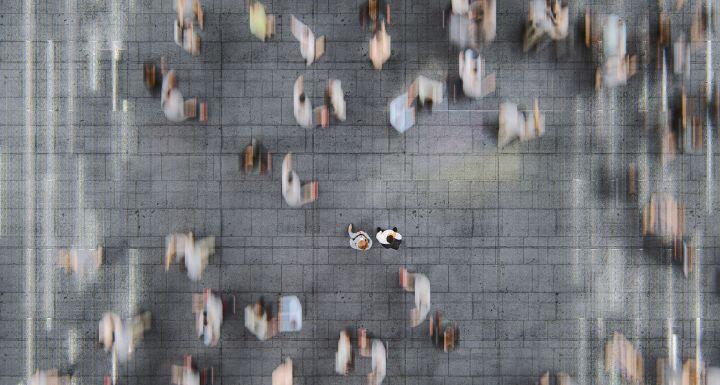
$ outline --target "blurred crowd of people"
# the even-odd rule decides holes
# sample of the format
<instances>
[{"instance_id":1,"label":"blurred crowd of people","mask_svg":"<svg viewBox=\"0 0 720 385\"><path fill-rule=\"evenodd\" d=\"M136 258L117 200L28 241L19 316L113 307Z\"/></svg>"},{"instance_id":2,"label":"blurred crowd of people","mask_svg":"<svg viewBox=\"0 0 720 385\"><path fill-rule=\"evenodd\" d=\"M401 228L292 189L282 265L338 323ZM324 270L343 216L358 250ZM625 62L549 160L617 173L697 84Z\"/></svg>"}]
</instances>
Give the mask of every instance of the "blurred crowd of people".
<instances>
[{"instance_id":1,"label":"blurred crowd of people","mask_svg":"<svg viewBox=\"0 0 720 385\"><path fill-rule=\"evenodd\" d=\"M367 376L367 381L368 385L380 385L385 379L387 368L387 343L379 339L372 338L368 335L367 330L360 327L357 331L357 337L358 352L360 357L371 359L371 371ZM335 373L346 376L354 367L354 357L353 348L350 331L345 329L340 331L338 343L338 348L335 357Z\"/></svg>"},{"instance_id":2,"label":"blurred crowd of people","mask_svg":"<svg viewBox=\"0 0 720 385\"><path fill-rule=\"evenodd\" d=\"M660 7L657 36L657 62L662 74L662 99L667 108L660 108L658 121L663 162L672 161L677 152L702 153L706 115L720 121L720 86L712 92L690 88L692 57L707 41L709 27L714 17L698 1L691 17L689 31L673 31L670 12ZM454 101L460 90L466 98L480 99L496 92L497 74L489 72L481 49L495 41L497 33L497 0L450 0L442 21L450 42L457 50L459 78L452 91ZM627 22L615 14L593 14L588 7L579 26L584 28L584 43L593 53L597 63L594 81L596 90L625 86L638 71L638 56L630 54ZM695 265L695 242L686 232L685 205L670 194L649 194L649 201L642 204L641 233L646 240L657 239L662 246L671 248L674 260L682 264L686 277ZM160 97L160 108L168 121L177 123L189 120L208 121L208 105L197 97L185 99L179 85L179 77L162 55L158 63L149 60L143 67L143 82L151 95ZM414 294L413 306L408 316L411 327L416 328L428 321L427 335L437 349L452 352L461 340L459 323L444 319L440 310L431 315L431 281L426 275L399 268L399 287ZM346 122L348 113L342 81L331 76L322 79L325 91L320 104L313 109L312 95L305 92L305 77L300 73L293 85L293 114L298 126L305 128L329 128L332 122ZM301 299L294 295L282 295L274 305L261 299L244 307L244 327L261 342L283 333L300 332L303 326L303 309ZM557 0L530 0L522 43L524 52L539 49L546 43L558 44L569 39L571 22L568 3ZM445 81L421 75L414 78L404 91L388 103L389 124L401 134L416 125L417 110L431 110L445 102ZM114 311L102 313L98 326L98 344L118 362L126 364L151 325L151 312L139 312L125 319ZM370 32L367 48L367 59L375 70L392 66L391 3L381 0L369 0L360 6L360 26ZM206 289L192 298L196 337L206 346L218 346L223 322L236 316L234 296ZM191 282L201 282L210 258L215 253L215 237L195 239L193 232L171 234L166 237L164 266L167 272L176 258ZM531 111L522 112L516 103L502 99L498 111L498 148L539 138L546 132L545 118L535 97ZM176 44L192 56L200 56L206 17L200 0L173 0L173 37ZM645 380L643 356L630 340L617 331L605 346L605 371L630 383L641 383ZM720 369L707 367L705 363L689 359L682 366L678 356L658 360L658 384L700 385L720 383ZM280 188L284 201L290 208L300 208L316 201L319 196L318 180L303 182L293 166L293 153L287 153L282 160ZM371 372L367 374L368 385L381 385L387 374L388 343L380 338L371 338L365 329L358 328L355 337L359 357L371 359ZM78 277L93 278L103 269L104 247L100 244L95 248L69 248L60 252L60 264ZM320 60L326 52L326 36L316 36L312 29L294 15L289 16L289 30L300 46L300 56L307 67ZM240 167L245 173L272 174L273 154L260 140L253 139L240 158ZM247 9L250 34L264 42L272 38L277 30L276 19L259 1L249 0ZM199 369L190 356L186 356L182 366L172 366L171 378L174 385L196 385L212 383L215 369ZM351 329L340 330L335 361L335 373L345 376L354 369L353 337ZM404 238L397 227L376 227L375 241L385 249L399 250ZM70 377L54 370L37 370L28 380L28 384L57 385L70 383ZM370 251L374 242L372 236L350 224L347 229L350 248L360 251ZM272 385L293 385L293 362L289 357L272 372ZM639 169L633 164L628 170L628 196L638 198ZM669 72L679 80L679 97L674 99L668 96ZM566 373L557 373L558 385L570 385L575 382ZM549 371L540 378L540 385L549 385ZM676 1L677 9L684 7L684 1ZM317 31L322 31L323 25L313 25Z\"/></svg>"}]
</instances>

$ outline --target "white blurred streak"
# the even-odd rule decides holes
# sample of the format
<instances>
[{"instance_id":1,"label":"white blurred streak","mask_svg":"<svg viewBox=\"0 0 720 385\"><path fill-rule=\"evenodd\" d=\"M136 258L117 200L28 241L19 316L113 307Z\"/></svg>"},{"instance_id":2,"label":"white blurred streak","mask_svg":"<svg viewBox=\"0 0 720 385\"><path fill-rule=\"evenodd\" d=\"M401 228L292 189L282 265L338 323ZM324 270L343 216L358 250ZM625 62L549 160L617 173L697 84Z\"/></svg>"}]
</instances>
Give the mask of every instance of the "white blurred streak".
<instances>
[{"instance_id":1,"label":"white blurred streak","mask_svg":"<svg viewBox=\"0 0 720 385\"><path fill-rule=\"evenodd\" d=\"M668 263L665 267L666 271L666 285L665 289L666 301L665 305L666 307L665 311L667 316L667 325L668 329L669 337L673 334L672 330L674 323L674 313L675 309L673 283L674 285L673 274L673 267L672 263Z\"/></svg>"},{"instance_id":2,"label":"white blurred streak","mask_svg":"<svg viewBox=\"0 0 720 385\"><path fill-rule=\"evenodd\" d=\"M137 278L138 260L138 250L133 248L134 249L129 249L128 278L128 293L127 314L130 316L134 315L136 311L137 298L137 294L139 285Z\"/></svg>"},{"instance_id":3,"label":"white blurred streak","mask_svg":"<svg viewBox=\"0 0 720 385\"><path fill-rule=\"evenodd\" d=\"M68 95L67 96L67 123L70 141L70 153L74 153L75 129L75 109L76 87L76 63L77 55L76 50L77 28L77 24L76 0L67 0L66 7L70 20L68 24L68 28L67 35L69 36L67 53L68 57L68 67L66 73Z\"/></svg>"},{"instance_id":4,"label":"white blurred streak","mask_svg":"<svg viewBox=\"0 0 720 385\"><path fill-rule=\"evenodd\" d=\"M707 214L712 214L712 202L714 183L712 163L713 155L713 134L712 125L710 117L710 104L712 100L713 79L712 62L712 22L707 22L706 39L706 98L707 102L706 117L706 208ZM707 15L713 16L712 4L712 0L706 0L706 5Z\"/></svg>"},{"instance_id":5,"label":"white blurred streak","mask_svg":"<svg viewBox=\"0 0 720 385\"><path fill-rule=\"evenodd\" d=\"M26 294L26 371L28 375L32 374L34 363L34 338L35 298L35 234L34 230L35 216L35 136L34 63L35 15L34 0L25 0L25 25L26 33L25 56L26 60L24 77L25 105L25 123L26 145L24 157L25 173L25 197L26 219L25 248L26 278L25 290Z\"/></svg>"},{"instance_id":6,"label":"white blurred streak","mask_svg":"<svg viewBox=\"0 0 720 385\"><path fill-rule=\"evenodd\" d=\"M0 234L4 233L4 227L6 220L6 211L8 204L5 188L6 184L10 182L7 181L7 161L8 157L5 148L0 148Z\"/></svg>"},{"instance_id":7,"label":"white blurred streak","mask_svg":"<svg viewBox=\"0 0 720 385\"><path fill-rule=\"evenodd\" d=\"M679 349L679 340L677 335L672 332L672 326L670 323L670 319L668 319L668 339L669 337L668 346L668 358L672 371L677 371L680 367L680 357L678 353Z\"/></svg>"},{"instance_id":8,"label":"white blurred streak","mask_svg":"<svg viewBox=\"0 0 720 385\"><path fill-rule=\"evenodd\" d=\"M598 350L596 350L598 353L595 360L595 370L596 378L594 384L603 384L604 382L603 376L604 370L604 366L603 353ZM596 333L597 331L597 346L604 346L606 336L605 331L605 326L603 318L597 318Z\"/></svg>"},{"instance_id":9,"label":"white blurred streak","mask_svg":"<svg viewBox=\"0 0 720 385\"><path fill-rule=\"evenodd\" d=\"M579 322L579 334L578 359L577 367L578 373L578 384L587 384L587 359L588 355L587 344L587 319L583 317L578 320Z\"/></svg>"},{"instance_id":10,"label":"white blurred streak","mask_svg":"<svg viewBox=\"0 0 720 385\"><path fill-rule=\"evenodd\" d=\"M112 383L113 385L117 384L118 369L117 365L118 359L117 361L116 349L111 349L111 377Z\"/></svg>"},{"instance_id":11,"label":"white blurred streak","mask_svg":"<svg viewBox=\"0 0 720 385\"><path fill-rule=\"evenodd\" d=\"M67 341L68 349L68 358L70 366L74 365L76 361L77 357L77 349L78 345L77 340L77 333L75 328L73 328L68 331L68 343Z\"/></svg>"},{"instance_id":12,"label":"white blurred streak","mask_svg":"<svg viewBox=\"0 0 720 385\"><path fill-rule=\"evenodd\" d=\"M666 58L665 51L663 51L662 58L662 62L661 85L661 113L666 114L668 110L667 81L667 62ZM662 117L665 118L665 116Z\"/></svg>"},{"instance_id":13,"label":"white blurred streak","mask_svg":"<svg viewBox=\"0 0 720 385\"><path fill-rule=\"evenodd\" d=\"M99 75L99 46L97 29L97 25L95 25L92 30L91 34L88 38L89 50L90 84L90 89L94 92L98 91Z\"/></svg>"},{"instance_id":14,"label":"white blurred streak","mask_svg":"<svg viewBox=\"0 0 720 385\"><path fill-rule=\"evenodd\" d=\"M112 43L112 111L117 111L118 109L118 62L120 59L120 42L114 40Z\"/></svg>"},{"instance_id":15,"label":"white blurred streak","mask_svg":"<svg viewBox=\"0 0 720 385\"><path fill-rule=\"evenodd\" d=\"M695 349L696 349L695 354L695 378L702 378L701 375L703 363L702 362L702 353L701 349L702 337L702 321L699 317L695 319L696 346Z\"/></svg>"},{"instance_id":16,"label":"white blurred streak","mask_svg":"<svg viewBox=\"0 0 720 385\"><path fill-rule=\"evenodd\" d=\"M45 327L47 331L52 330L52 322L54 315L54 275L53 252L52 248L55 244L54 217L54 197L56 185L55 158L54 150L56 124L55 85L55 49L54 42L49 40L46 47L46 122L45 143L46 173L41 194L43 198L41 237L44 248L42 265L43 287L43 308L45 320Z\"/></svg>"},{"instance_id":17,"label":"white blurred streak","mask_svg":"<svg viewBox=\"0 0 720 385\"><path fill-rule=\"evenodd\" d=\"M711 214L713 210L713 193L714 189L713 166L713 128L708 105L708 110L706 113L706 128L705 132L706 136L706 204L706 210L707 214Z\"/></svg>"},{"instance_id":18,"label":"white blurred streak","mask_svg":"<svg viewBox=\"0 0 720 385\"><path fill-rule=\"evenodd\" d=\"M711 42L712 32L712 22L708 22L706 28L706 99L708 102L711 100L712 90L712 46ZM712 13L712 0L706 0L706 9L708 17L711 17Z\"/></svg>"},{"instance_id":19,"label":"white blurred streak","mask_svg":"<svg viewBox=\"0 0 720 385\"><path fill-rule=\"evenodd\" d=\"M583 112L581 96L576 96L575 101L575 108L573 145L572 152L576 159L573 163L573 178L571 182L572 198L572 214L573 248L572 271L572 276L574 284L580 284L582 281L582 267L580 262L582 253L581 254L579 235L582 229L582 221L581 214L583 198L583 181L580 179L583 174L583 163L578 155L583 153L582 128Z\"/></svg>"},{"instance_id":20,"label":"white blurred streak","mask_svg":"<svg viewBox=\"0 0 720 385\"><path fill-rule=\"evenodd\" d=\"M34 80L35 40L35 7L34 0L25 0L24 4L25 18L25 60L24 83L25 109L25 152L23 158L25 170L25 234L24 238L25 266L26 323L25 328L25 339L26 347L25 351L26 377L30 377L34 371L35 341L36 289L35 248L35 118Z\"/></svg>"}]
</instances>

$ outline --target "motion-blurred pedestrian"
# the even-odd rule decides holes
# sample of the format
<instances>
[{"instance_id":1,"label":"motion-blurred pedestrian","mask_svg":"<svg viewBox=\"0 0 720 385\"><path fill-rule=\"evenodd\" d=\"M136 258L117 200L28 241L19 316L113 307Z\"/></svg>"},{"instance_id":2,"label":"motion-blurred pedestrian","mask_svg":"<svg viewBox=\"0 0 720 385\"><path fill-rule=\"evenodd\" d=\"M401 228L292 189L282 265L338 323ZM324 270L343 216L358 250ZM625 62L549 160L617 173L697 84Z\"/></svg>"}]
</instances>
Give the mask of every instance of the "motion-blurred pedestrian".
<instances>
[{"instance_id":1,"label":"motion-blurred pedestrian","mask_svg":"<svg viewBox=\"0 0 720 385\"><path fill-rule=\"evenodd\" d=\"M368 55L375 69L380 70L385 62L388 60L391 54L391 37L386 31L385 21L381 22L381 27L378 31L374 33L369 43Z\"/></svg>"},{"instance_id":2,"label":"motion-blurred pedestrian","mask_svg":"<svg viewBox=\"0 0 720 385\"><path fill-rule=\"evenodd\" d=\"M244 313L245 327L260 340L263 341L273 337L277 334L277 318L273 317L270 307L266 305L262 298L255 303L255 304L246 306Z\"/></svg>"},{"instance_id":3,"label":"motion-blurred pedestrian","mask_svg":"<svg viewBox=\"0 0 720 385\"><path fill-rule=\"evenodd\" d=\"M210 255L214 254L215 242L214 237L207 237L196 241L192 232L187 233L177 233L169 235L166 239L166 246L165 267L167 272L173 259L176 257L183 262L189 278L193 281L198 281L202 279L202 275L207 264Z\"/></svg>"},{"instance_id":4,"label":"motion-blurred pedestrian","mask_svg":"<svg viewBox=\"0 0 720 385\"><path fill-rule=\"evenodd\" d=\"M368 376L368 385L380 385L383 381L386 375L387 357L387 352L385 344L381 340L374 339L372 342L372 355L371 362L372 372Z\"/></svg>"},{"instance_id":5,"label":"motion-blurred pedestrian","mask_svg":"<svg viewBox=\"0 0 720 385\"><path fill-rule=\"evenodd\" d=\"M196 329L197 335L203 342L207 346L216 346L220 338L220 332L224 317L224 308L222 300L219 296L213 293L208 288L202 296L202 308L196 312Z\"/></svg>"},{"instance_id":6,"label":"motion-blurred pedestrian","mask_svg":"<svg viewBox=\"0 0 720 385\"><path fill-rule=\"evenodd\" d=\"M287 204L291 207L300 207L306 204L314 202L318 196L318 182L316 181L309 182L303 185L298 175L293 169L292 153L288 153L284 158L282 166L282 194Z\"/></svg>"},{"instance_id":7,"label":"motion-blurred pedestrian","mask_svg":"<svg viewBox=\"0 0 720 385\"><path fill-rule=\"evenodd\" d=\"M401 267L399 272L400 278L400 286L407 291L415 293L415 308L410 310L411 327L418 327L425 319L430 310L430 281L424 274L416 273L409 273L406 269Z\"/></svg>"},{"instance_id":8,"label":"motion-blurred pedestrian","mask_svg":"<svg viewBox=\"0 0 720 385\"><path fill-rule=\"evenodd\" d=\"M173 6L177 16L174 26L174 36L175 42L187 52L195 56L200 54L200 50L201 38L198 30L204 30L204 14L200 0L174 0Z\"/></svg>"},{"instance_id":9,"label":"motion-blurred pedestrian","mask_svg":"<svg viewBox=\"0 0 720 385\"><path fill-rule=\"evenodd\" d=\"M167 119L172 122L181 122L188 119L194 119L198 117L198 107L200 110L199 121L207 121L207 106L205 102L199 104L197 97L185 100L181 91L179 90L177 76L174 70L168 71L165 67L163 74L161 97L161 107Z\"/></svg>"},{"instance_id":10,"label":"motion-blurred pedestrian","mask_svg":"<svg viewBox=\"0 0 720 385\"><path fill-rule=\"evenodd\" d=\"M250 32L259 39L263 41L271 37L275 32L275 16L266 13L264 5L258 1L250 0L249 9L249 20Z\"/></svg>"},{"instance_id":11,"label":"motion-blurred pedestrian","mask_svg":"<svg viewBox=\"0 0 720 385\"><path fill-rule=\"evenodd\" d=\"M498 148L503 148L514 140L518 138L521 142L542 136L545 128L544 117L539 110L539 103L535 98L532 115L518 111L518 107L515 103L507 102L501 102L499 116Z\"/></svg>"},{"instance_id":12,"label":"motion-blurred pedestrian","mask_svg":"<svg viewBox=\"0 0 720 385\"><path fill-rule=\"evenodd\" d=\"M300 43L301 56L305 59L308 66L321 57L325 51L325 36L316 39L314 34L310 28L299 20L293 15L291 15L291 30L292 34Z\"/></svg>"},{"instance_id":13,"label":"motion-blurred pedestrian","mask_svg":"<svg viewBox=\"0 0 720 385\"><path fill-rule=\"evenodd\" d=\"M135 316L131 319L127 321L122 321L118 315L112 312L108 312L104 314L99 323L99 340L107 352L114 351L118 361L125 362L130 358L135 349L135 346L143 337L144 332L150 329L151 321L151 316L150 312L144 312Z\"/></svg>"},{"instance_id":14,"label":"motion-blurred pedestrian","mask_svg":"<svg viewBox=\"0 0 720 385\"><path fill-rule=\"evenodd\" d=\"M341 330L338 342L338 346L337 351L335 357L335 371L336 373L344 376L348 375L349 370L352 366L353 359L352 352L352 346L349 332L346 330Z\"/></svg>"},{"instance_id":15,"label":"motion-blurred pedestrian","mask_svg":"<svg viewBox=\"0 0 720 385\"><path fill-rule=\"evenodd\" d=\"M472 50L468 49L459 53L459 71L463 87L463 93L467 96L473 98L478 98L483 97L495 91L496 74L485 76L485 70L484 61L480 56L475 54Z\"/></svg>"}]
</instances>

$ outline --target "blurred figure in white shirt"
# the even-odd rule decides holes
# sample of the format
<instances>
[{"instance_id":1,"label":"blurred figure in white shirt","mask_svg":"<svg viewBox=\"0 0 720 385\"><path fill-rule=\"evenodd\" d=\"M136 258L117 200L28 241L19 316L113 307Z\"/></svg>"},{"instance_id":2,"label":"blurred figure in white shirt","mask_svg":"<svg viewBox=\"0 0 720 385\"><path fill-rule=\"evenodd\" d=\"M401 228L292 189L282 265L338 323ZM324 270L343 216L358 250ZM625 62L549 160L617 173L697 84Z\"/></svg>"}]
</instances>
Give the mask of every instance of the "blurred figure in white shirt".
<instances>
[{"instance_id":1,"label":"blurred figure in white shirt","mask_svg":"<svg viewBox=\"0 0 720 385\"><path fill-rule=\"evenodd\" d=\"M277 326L278 332L299 332L302 328L302 305L298 297L293 295L287 295L279 297L277 316Z\"/></svg>"},{"instance_id":2,"label":"blurred figure in white shirt","mask_svg":"<svg viewBox=\"0 0 720 385\"><path fill-rule=\"evenodd\" d=\"M288 205L295 208L300 207L306 204L314 202L318 196L318 182L314 181L304 184L302 184L298 175L293 169L292 154L288 153L284 158L282 166L282 195Z\"/></svg>"},{"instance_id":3,"label":"blurred figure in white shirt","mask_svg":"<svg viewBox=\"0 0 720 385\"><path fill-rule=\"evenodd\" d=\"M261 297L255 304L246 306L244 313L244 323L246 328L261 341L271 338L277 334L278 325L277 318L273 317L270 307L265 304L264 300Z\"/></svg>"},{"instance_id":4,"label":"blurred figure in white shirt","mask_svg":"<svg viewBox=\"0 0 720 385\"><path fill-rule=\"evenodd\" d=\"M342 375L347 376L349 371L353 364L352 345L349 332L346 330L341 330L338 342L338 348L335 357L336 357L335 366L335 373Z\"/></svg>"},{"instance_id":5,"label":"blurred figure in white shirt","mask_svg":"<svg viewBox=\"0 0 720 385\"><path fill-rule=\"evenodd\" d=\"M486 44L493 41L496 35L496 0L476 0L471 2L468 0L452 0L448 17L450 41L461 49L477 47L478 34Z\"/></svg>"},{"instance_id":6,"label":"blurred figure in white shirt","mask_svg":"<svg viewBox=\"0 0 720 385\"><path fill-rule=\"evenodd\" d=\"M521 142L542 136L544 132L544 116L540 114L538 100L535 98L532 116L530 116L526 113L519 112L516 104L509 102L504 102L500 104L498 141L498 148L503 148L514 140L518 138Z\"/></svg>"},{"instance_id":7,"label":"blurred figure in white shirt","mask_svg":"<svg viewBox=\"0 0 720 385\"><path fill-rule=\"evenodd\" d=\"M368 376L368 385L380 385L383 381L386 375L387 353L385 344L381 340L374 339L372 342L372 353L371 362L372 372Z\"/></svg>"},{"instance_id":8,"label":"blurred figure in white shirt","mask_svg":"<svg viewBox=\"0 0 720 385\"><path fill-rule=\"evenodd\" d=\"M181 122L188 119L194 119L198 117L198 107L200 110L199 121L207 121L207 106L206 102L198 103L198 97L185 100L182 93L178 87L177 73L173 70L168 71L167 66L163 59L162 74L161 107L167 119L172 122Z\"/></svg>"},{"instance_id":9,"label":"blurred figure in white shirt","mask_svg":"<svg viewBox=\"0 0 720 385\"><path fill-rule=\"evenodd\" d=\"M406 92L391 101L388 107L390 123L392 127L400 133L404 133L408 129L414 126L416 119L416 110L414 106L414 100L410 98L408 92Z\"/></svg>"},{"instance_id":10,"label":"blurred figure in white shirt","mask_svg":"<svg viewBox=\"0 0 720 385\"><path fill-rule=\"evenodd\" d=\"M334 116L341 121L346 121L346 104L342 87L341 81L336 79L329 79L328 82L327 94L330 100L330 106L332 107Z\"/></svg>"},{"instance_id":11,"label":"blurred figure in white shirt","mask_svg":"<svg viewBox=\"0 0 720 385\"><path fill-rule=\"evenodd\" d=\"M385 62L388 60L391 54L391 37L386 31L385 21L381 21L381 28L376 32L374 34L369 43L368 55L375 69L380 70Z\"/></svg>"},{"instance_id":12,"label":"blurred figure in white shirt","mask_svg":"<svg viewBox=\"0 0 720 385\"><path fill-rule=\"evenodd\" d=\"M193 309L196 315L196 331L197 335L203 342L206 346L216 346L220 338L220 332L224 317L224 306L221 298L207 289L202 295L198 294L194 299ZM201 304L194 303L201 302Z\"/></svg>"},{"instance_id":13,"label":"blurred figure in white shirt","mask_svg":"<svg viewBox=\"0 0 720 385\"><path fill-rule=\"evenodd\" d=\"M569 6L561 6L560 0L551 0L551 4L543 0L530 0L528 15L528 20L525 31L523 49L525 51L538 46L545 36L549 37L553 41L557 41L565 39L568 35L569 19Z\"/></svg>"},{"instance_id":14,"label":"blurred figure in white shirt","mask_svg":"<svg viewBox=\"0 0 720 385\"><path fill-rule=\"evenodd\" d=\"M410 85L406 92L391 101L388 108L390 123L398 132L403 133L415 124L416 114L416 109L415 107L416 99L421 107L431 109L433 105L443 102L443 96L444 90L442 82L430 79L424 76L418 76Z\"/></svg>"},{"instance_id":15,"label":"blurred figure in white shirt","mask_svg":"<svg viewBox=\"0 0 720 385\"><path fill-rule=\"evenodd\" d=\"M430 79L424 76L419 76L411 84L408 90L409 99L414 99L416 98L421 106L431 108L435 105L439 104L443 102L443 84L442 82Z\"/></svg>"},{"instance_id":16,"label":"blurred figure in white shirt","mask_svg":"<svg viewBox=\"0 0 720 385\"><path fill-rule=\"evenodd\" d=\"M311 29L306 25L300 21L293 15L291 15L291 30L292 34L300 43L300 49L302 57L305 59L308 66L321 57L325 51L325 37L323 36L317 39Z\"/></svg>"},{"instance_id":17,"label":"blurred figure in white shirt","mask_svg":"<svg viewBox=\"0 0 720 385\"><path fill-rule=\"evenodd\" d=\"M199 54L200 50L200 43L201 39L198 30L204 30L204 15L202 7L199 0L174 0L173 7L177 14L177 17L174 26L174 36L175 42L187 52L195 56Z\"/></svg>"},{"instance_id":18,"label":"blurred figure in white shirt","mask_svg":"<svg viewBox=\"0 0 720 385\"><path fill-rule=\"evenodd\" d=\"M467 96L473 98L478 98L483 97L495 91L496 74L485 76L485 70L484 61L481 56L475 54L470 48L462 52L459 53L459 71L463 86L463 93Z\"/></svg>"},{"instance_id":19,"label":"blurred figure in white shirt","mask_svg":"<svg viewBox=\"0 0 720 385\"><path fill-rule=\"evenodd\" d=\"M430 310L430 283L428 278L424 274L416 273L409 273L406 269L401 267L399 274L401 287L407 291L415 293L415 308L411 309L411 327L418 327L426 318Z\"/></svg>"},{"instance_id":20,"label":"blurred figure in white shirt","mask_svg":"<svg viewBox=\"0 0 720 385\"><path fill-rule=\"evenodd\" d=\"M304 80L303 76L299 76L296 80L293 91L293 107L294 115L298 124L302 127L307 128L311 128L318 125L324 128L329 127L331 115L331 111L333 116L340 121L346 120L346 104L342 87L342 81L335 79L329 79L326 86L324 103L313 109L311 100L304 90Z\"/></svg>"},{"instance_id":21,"label":"blurred figure in white shirt","mask_svg":"<svg viewBox=\"0 0 720 385\"><path fill-rule=\"evenodd\" d=\"M130 320L126 321L122 321L118 315L112 312L107 312L103 316L99 323L99 341L107 352L114 351L119 362L126 362L132 354L136 345L143 337L144 332L150 329L151 321L151 315L149 311L135 316Z\"/></svg>"},{"instance_id":22,"label":"blurred figure in white shirt","mask_svg":"<svg viewBox=\"0 0 720 385\"><path fill-rule=\"evenodd\" d=\"M604 86L610 88L626 84L628 79L636 73L637 67L637 60L635 55L628 55L627 50L627 31L625 23L616 15L611 15L602 18L602 51L599 55L605 60L599 67L596 72L596 90ZM592 23L592 17L589 12L586 15L586 46L592 40L598 40L595 31L591 29L592 25L597 23Z\"/></svg>"},{"instance_id":23,"label":"blurred figure in white shirt","mask_svg":"<svg viewBox=\"0 0 720 385\"><path fill-rule=\"evenodd\" d=\"M169 270L170 264L175 257L183 261L189 278L193 281L198 281L202 279L202 275L207 264L210 255L214 254L215 241L214 237L208 237L195 241L193 234L194 233L190 232L186 234L178 233L169 235L166 239L166 246L165 267L166 271Z\"/></svg>"}]
</instances>

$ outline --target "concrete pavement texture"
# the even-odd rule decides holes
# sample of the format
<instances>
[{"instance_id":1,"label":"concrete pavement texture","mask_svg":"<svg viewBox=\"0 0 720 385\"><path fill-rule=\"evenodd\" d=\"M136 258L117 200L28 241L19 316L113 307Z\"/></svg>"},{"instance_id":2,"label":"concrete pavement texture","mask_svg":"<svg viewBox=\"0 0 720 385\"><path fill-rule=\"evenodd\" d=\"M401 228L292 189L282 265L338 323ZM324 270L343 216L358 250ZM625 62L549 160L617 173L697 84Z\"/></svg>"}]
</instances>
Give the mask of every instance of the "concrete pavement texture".
<instances>
[{"instance_id":1,"label":"concrete pavement texture","mask_svg":"<svg viewBox=\"0 0 720 385\"><path fill-rule=\"evenodd\" d=\"M340 329L362 327L388 343L387 384L531 384L545 371L566 371L581 384L602 383L603 342L615 331L622 331L644 353L647 382L653 379L655 358L667 355L667 328L680 336L683 357L693 357L698 343L708 364L720 364L715 333L720 325L720 300L715 293L720 201L711 181L719 165L717 137L705 152L660 163L654 114L661 104L653 46L628 86L594 93L596 62L580 42L580 23L586 6L599 14L615 13L627 20L630 52L641 52L643 35L658 23L656 1L570 1L571 32L567 42L523 55L521 37L528 6L524 0L497 0L497 40L480 48L489 72L497 72L497 92L477 101L448 97L431 112L419 111L416 125L401 136L388 125L387 104L419 75L441 80L457 75L458 50L450 45L441 17L449 1L391 0L392 55L381 72L374 70L366 55L370 33L358 24L359 1L272 0L264 4L277 18L277 35L263 43L250 35L245 1L206 0L202 53L194 58L172 42L174 14L170 0L0 0L0 70L3 93L0 116L0 384L16 385L36 369L72 371L76 385L100 384L112 371L110 357L97 344L98 321L106 310L128 317L140 310L151 310L154 322L129 363L118 366L117 384L170 383L170 367L188 353L215 372L215 385L270 384L272 370L288 356L293 359L295 384L361 384L370 370L370 360L358 357L348 378L334 374L334 354ZM652 192L669 192L685 203L688 228L698 242L699 267L687 280L671 262L669 251L642 242L639 209ZM177 72L182 93L208 100L209 122L169 123L143 84L143 63L164 56ZM402 266L430 277L433 308L460 325L458 349L448 354L433 348L425 327L409 327L413 296L399 288L398 269ZM243 327L242 307L262 297L276 302L279 294L298 295L304 308L303 330L260 342ZM325 129L298 128L292 113L292 84L303 74L307 95L319 105L327 79L341 79L347 102L347 120ZM217 250L199 283L191 283L175 264L168 273L162 264L166 235L181 231L216 237ZM226 317L219 346L208 348L195 336L190 297L206 288L236 296L238 313ZM536 96L547 121L544 137L497 150L498 104L508 99L530 110ZM280 165L286 152L292 152L299 176L319 181L319 200L298 210L288 207L281 196ZM57 266L60 248L93 246L105 245L105 262L96 280L78 280ZM399 251L383 249L378 243L366 253L351 250L346 232L349 223L374 235L374 228L397 226L404 239ZM326 55L307 67L289 29L291 13L327 39ZM274 156L271 175L245 175L240 167L242 151L252 138L261 139ZM644 171L637 200L626 199L626 168L632 162ZM705 51L693 54L691 86L700 87L705 79ZM687 30L694 2L671 14L674 28Z\"/></svg>"}]
</instances>

